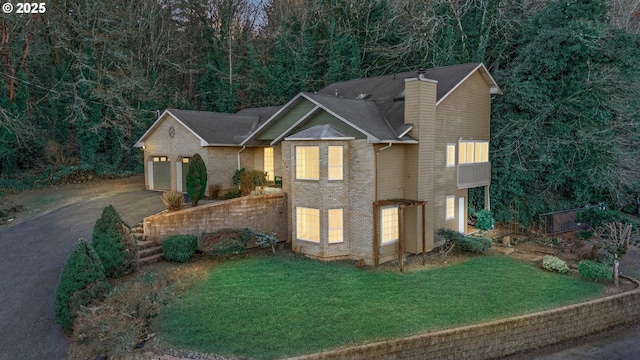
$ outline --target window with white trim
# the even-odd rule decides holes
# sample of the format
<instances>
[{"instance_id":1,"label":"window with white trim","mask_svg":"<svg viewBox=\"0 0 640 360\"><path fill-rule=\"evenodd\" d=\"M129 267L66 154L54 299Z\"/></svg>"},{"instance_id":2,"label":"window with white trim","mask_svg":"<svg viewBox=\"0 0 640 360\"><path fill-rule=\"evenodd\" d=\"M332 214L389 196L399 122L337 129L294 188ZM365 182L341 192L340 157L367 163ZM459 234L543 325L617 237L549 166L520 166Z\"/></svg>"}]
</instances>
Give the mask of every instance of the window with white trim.
<instances>
[{"instance_id":1,"label":"window with white trim","mask_svg":"<svg viewBox=\"0 0 640 360\"><path fill-rule=\"evenodd\" d=\"M339 243L343 242L343 209L339 208L340 209L328 209L328 243Z\"/></svg>"},{"instance_id":2,"label":"window with white trim","mask_svg":"<svg viewBox=\"0 0 640 360\"><path fill-rule=\"evenodd\" d=\"M455 167L455 144L447 144L446 149L446 167Z\"/></svg>"},{"instance_id":3,"label":"window with white trim","mask_svg":"<svg viewBox=\"0 0 640 360\"><path fill-rule=\"evenodd\" d=\"M485 163L489 161L488 155L489 149L489 141L481 141L459 140L459 151L458 164Z\"/></svg>"},{"instance_id":4,"label":"window with white trim","mask_svg":"<svg viewBox=\"0 0 640 360\"><path fill-rule=\"evenodd\" d=\"M319 180L319 146L296 146L296 179L313 180Z\"/></svg>"},{"instance_id":5,"label":"window with white trim","mask_svg":"<svg viewBox=\"0 0 640 360\"><path fill-rule=\"evenodd\" d=\"M388 207L384 208L381 208L380 217L380 237L381 245L392 243L397 241L399 237L398 228L398 207Z\"/></svg>"},{"instance_id":6,"label":"window with white trim","mask_svg":"<svg viewBox=\"0 0 640 360\"><path fill-rule=\"evenodd\" d=\"M445 207L446 220L451 220L455 218L455 196L447 196L446 199L446 209Z\"/></svg>"},{"instance_id":7,"label":"window with white trim","mask_svg":"<svg viewBox=\"0 0 640 360\"><path fill-rule=\"evenodd\" d=\"M296 238L300 240L304 240L319 243L320 241L320 210L318 209L300 207L296 207Z\"/></svg>"},{"instance_id":8,"label":"window with white trim","mask_svg":"<svg viewBox=\"0 0 640 360\"><path fill-rule=\"evenodd\" d=\"M274 151L273 147L267 147L265 148L264 149L264 171L267 175L267 180L270 181L274 181Z\"/></svg>"},{"instance_id":9,"label":"window with white trim","mask_svg":"<svg viewBox=\"0 0 640 360\"><path fill-rule=\"evenodd\" d=\"M328 146L328 180L343 180L343 146Z\"/></svg>"}]
</instances>

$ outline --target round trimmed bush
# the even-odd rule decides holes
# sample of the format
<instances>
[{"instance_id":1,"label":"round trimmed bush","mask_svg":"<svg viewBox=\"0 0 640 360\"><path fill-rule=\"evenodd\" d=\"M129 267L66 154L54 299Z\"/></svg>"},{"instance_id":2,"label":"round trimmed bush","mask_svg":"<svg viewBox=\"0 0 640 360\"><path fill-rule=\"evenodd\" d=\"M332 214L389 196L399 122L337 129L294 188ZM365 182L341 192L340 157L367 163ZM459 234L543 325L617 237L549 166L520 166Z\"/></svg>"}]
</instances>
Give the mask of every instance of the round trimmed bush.
<instances>
[{"instance_id":1,"label":"round trimmed bush","mask_svg":"<svg viewBox=\"0 0 640 360\"><path fill-rule=\"evenodd\" d=\"M179 262L183 263L188 261L191 256L196 252L198 237L191 235L178 235L176 236L171 236L164 239L163 244L163 255L166 260Z\"/></svg>"},{"instance_id":2,"label":"round trimmed bush","mask_svg":"<svg viewBox=\"0 0 640 360\"><path fill-rule=\"evenodd\" d=\"M578 263L578 270L581 276L585 278L595 280L595 281L602 280L611 280L613 276L613 272L611 268L607 265L589 260L583 260Z\"/></svg>"},{"instance_id":3,"label":"round trimmed bush","mask_svg":"<svg viewBox=\"0 0 640 360\"><path fill-rule=\"evenodd\" d=\"M542 261L542 265L544 269L554 272L562 273L563 274L568 273L569 270L566 262L559 258L551 255L545 255Z\"/></svg>"},{"instance_id":4,"label":"round trimmed bush","mask_svg":"<svg viewBox=\"0 0 640 360\"><path fill-rule=\"evenodd\" d=\"M85 239L80 239L68 257L62 271L55 293L55 320L63 329L69 331L72 327L77 311L83 306L87 305L94 300L103 300L111 289L106 279L105 275L104 268L97 254L90 244Z\"/></svg>"}]
</instances>

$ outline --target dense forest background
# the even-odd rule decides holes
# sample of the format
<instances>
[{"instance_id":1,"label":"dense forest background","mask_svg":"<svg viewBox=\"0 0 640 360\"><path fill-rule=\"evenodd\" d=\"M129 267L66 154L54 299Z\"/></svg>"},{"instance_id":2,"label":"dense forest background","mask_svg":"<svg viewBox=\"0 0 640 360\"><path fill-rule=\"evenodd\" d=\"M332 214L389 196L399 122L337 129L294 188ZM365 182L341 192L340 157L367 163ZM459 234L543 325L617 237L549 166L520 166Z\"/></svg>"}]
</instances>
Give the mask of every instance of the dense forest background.
<instances>
[{"instance_id":1,"label":"dense forest background","mask_svg":"<svg viewBox=\"0 0 640 360\"><path fill-rule=\"evenodd\" d=\"M89 171L98 175L142 172L141 153L131 147L156 118L156 109L175 108L230 112L249 107L283 104L300 91L315 91L334 81L477 61L483 61L505 93L493 101L491 160L493 164L492 205L499 220L509 219L509 205L517 207L525 224L539 212L603 201L619 207L634 202L640 191L640 0L276 0L49 0L44 14L0 14L0 187L15 188L55 180L74 171Z\"/></svg>"}]
</instances>

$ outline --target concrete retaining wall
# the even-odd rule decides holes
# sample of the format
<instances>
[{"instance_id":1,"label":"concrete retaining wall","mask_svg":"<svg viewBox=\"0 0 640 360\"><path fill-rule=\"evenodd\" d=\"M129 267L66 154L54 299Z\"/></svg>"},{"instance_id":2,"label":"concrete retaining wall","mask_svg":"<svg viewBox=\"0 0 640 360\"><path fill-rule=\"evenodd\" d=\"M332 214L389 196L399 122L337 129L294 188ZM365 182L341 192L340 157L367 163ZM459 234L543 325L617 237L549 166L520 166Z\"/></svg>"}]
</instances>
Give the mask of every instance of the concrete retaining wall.
<instances>
[{"instance_id":1,"label":"concrete retaining wall","mask_svg":"<svg viewBox=\"0 0 640 360\"><path fill-rule=\"evenodd\" d=\"M199 236L203 232L210 232L224 228L240 228L249 227L257 231L275 233L279 240L287 240L287 204L286 193L267 195L249 196L185 209L173 212L167 212L145 218L143 222L144 232L144 239L161 243L163 239L169 236L190 234Z\"/></svg>"},{"instance_id":2,"label":"concrete retaining wall","mask_svg":"<svg viewBox=\"0 0 640 360\"><path fill-rule=\"evenodd\" d=\"M566 340L605 330L613 327L640 320L640 288L632 291L587 302L550 310L491 322L435 332L370 344L292 358L296 360L335 359L488 359L501 357L521 351L548 346Z\"/></svg>"}]
</instances>

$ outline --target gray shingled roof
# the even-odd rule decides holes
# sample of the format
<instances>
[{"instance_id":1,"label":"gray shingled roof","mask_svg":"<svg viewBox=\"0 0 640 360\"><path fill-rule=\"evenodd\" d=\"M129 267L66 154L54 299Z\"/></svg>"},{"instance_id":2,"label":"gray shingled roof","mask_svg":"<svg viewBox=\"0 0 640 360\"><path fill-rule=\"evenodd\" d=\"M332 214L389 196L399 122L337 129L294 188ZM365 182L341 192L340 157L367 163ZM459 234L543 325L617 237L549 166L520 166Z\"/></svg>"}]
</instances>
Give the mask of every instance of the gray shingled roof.
<instances>
[{"instance_id":1,"label":"gray shingled roof","mask_svg":"<svg viewBox=\"0 0 640 360\"><path fill-rule=\"evenodd\" d=\"M186 110L168 109L167 111L173 115L204 140L210 145L238 145L251 131L259 121L259 117L255 116L245 116L234 114L199 111Z\"/></svg>"},{"instance_id":2,"label":"gray shingled roof","mask_svg":"<svg viewBox=\"0 0 640 360\"><path fill-rule=\"evenodd\" d=\"M400 73L353 80L331 84L320 90L318 94L330 95L337 98L350 99L357 99L363 102L374 102L378 108L395 132L399 132L404 123L404 98L405 80L419 77L419 71L411 71ZM437 97L436 102L440 100L464 79L473 70L478 67L481 63L470 63L459 65L435 68L422 71L423 77L437 81Z\"/></svg>"},{"instance_id":3,"label":"gray shingled roof","mask_svg":"<svg viewBox=\"0 0 640 360\"><path fill-rule=\"evenodd\" d=\"M396 140L397 134L386 121L383 115L374 102L348 99L328 95L308 93L303 93L305 97L313 100L351 124L364 133L369 134L380 140Z\"/></svg>"},{"instance_id":4,"label":"gray shingled roof","mask_svg":"<svg viewBox=\"0 0 640 360\"><path fill-rule=\"evenodd\" d=\"M369 95L363 100L374 101L385 100L404 97L405 79L418 78L420 72L416 71L410 71L401 73L358 79L331 84L317 92L320 94L332 95L340 97L352 99L357 99L362 94ZM470 63L459 65L435 68L422 71L424 78L438 81L437 94L437 100L439 100L464 79L471 71L477 67L481 63Z\"/></svg>"},{"instance_id":5,"label":"gray shingled roof","mask_svg":"<svg viewBox=\"0 0 640 360\"><path fill-rule=\"evenodd\" d=\"M329 124L323 125L317 125L292 135L285 138L287 140L306 140L311 139L315 140L332 139L353 139L353 137L346 135L339 130L335 128Z\"/></svg>"}]
</instances>

